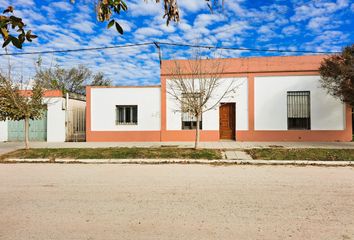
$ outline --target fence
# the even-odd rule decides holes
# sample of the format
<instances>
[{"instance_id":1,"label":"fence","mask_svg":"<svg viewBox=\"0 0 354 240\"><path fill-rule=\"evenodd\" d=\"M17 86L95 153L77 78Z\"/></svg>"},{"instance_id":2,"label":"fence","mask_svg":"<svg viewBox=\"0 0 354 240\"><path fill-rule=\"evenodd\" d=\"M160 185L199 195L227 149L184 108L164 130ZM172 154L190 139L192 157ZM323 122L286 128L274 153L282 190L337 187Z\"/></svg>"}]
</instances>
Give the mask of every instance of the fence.
<instances>
[{"instance_id":1,"label":"fence","mask_svg":"<svg viewBox=\"0 0 354 240\"><path fill-rule=\"evenodd\" d=\"M86 112L84 108L79 108L81 109L67 110L66 113L66 141L69 142L81 142L86 141Z\"/></svg>"}]
</instances>

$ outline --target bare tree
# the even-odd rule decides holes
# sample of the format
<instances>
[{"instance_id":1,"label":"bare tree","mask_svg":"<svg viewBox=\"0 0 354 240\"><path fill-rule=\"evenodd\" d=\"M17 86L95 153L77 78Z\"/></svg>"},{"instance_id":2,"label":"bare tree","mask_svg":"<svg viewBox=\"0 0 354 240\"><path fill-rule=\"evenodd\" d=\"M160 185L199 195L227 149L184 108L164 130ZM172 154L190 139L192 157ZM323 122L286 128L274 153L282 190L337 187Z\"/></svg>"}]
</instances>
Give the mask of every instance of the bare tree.
<instances>
[{"instance_id":1,"label":"bare tree","mask_svg":"<svg viewBox=\"0 0 354 240\"><path fill-rule=\"evenodd\" d=\"M215 108L220 104L222 100L233 96L239 86L234 80L228 83L222 79L225 67L221 59L203 59L198 53L194 60L188 60L183 62L177 61L174 62L174 66L169 73L171 76L167 81L167 92L172 98L176 100L180 108L176 111L180 111L184 114L190 114L196 122L195 135L195 149L197 149L199 145L200 133L200 123L203 113Z\"/></svg>"},{"instance_id":2,"label":"bare tree","mask_svg":"<svg viewBox=\"0 0 354 240\"><path fill-rule=\"evenodd\" d=\"M30 118L31 120L43 118L42 117L45 106L42 101L43 91L41 85L36 82L32 86L31 90L25 91L21 90L23 84L14 82L10 76L5 76L0 73L0 121L11 120L17 121L24 120L25 136L25 145L26 149L29 149L29 124Z\"/></svg>"}]
</instances>

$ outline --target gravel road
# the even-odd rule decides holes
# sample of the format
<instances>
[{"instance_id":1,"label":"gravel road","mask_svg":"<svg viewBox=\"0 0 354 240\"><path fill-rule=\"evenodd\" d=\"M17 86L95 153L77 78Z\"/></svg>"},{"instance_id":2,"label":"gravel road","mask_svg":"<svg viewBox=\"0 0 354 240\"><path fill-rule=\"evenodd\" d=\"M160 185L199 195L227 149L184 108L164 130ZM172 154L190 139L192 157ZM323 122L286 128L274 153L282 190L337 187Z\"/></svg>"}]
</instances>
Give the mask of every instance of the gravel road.
<instances>
[{"instance_id":1,"label":"gravel road","mask_svg":"<svg viewBox=\"0 0 354 240\"><path fill-rule=\"evenodd\" d=\"M0 240L15 239L85 239L89 240L98 239L199 239L282 239L354 240L354 168L269 166L218 166L196 165L132 165L36 164L0 164Z\"/></svg>"}]
</instances>

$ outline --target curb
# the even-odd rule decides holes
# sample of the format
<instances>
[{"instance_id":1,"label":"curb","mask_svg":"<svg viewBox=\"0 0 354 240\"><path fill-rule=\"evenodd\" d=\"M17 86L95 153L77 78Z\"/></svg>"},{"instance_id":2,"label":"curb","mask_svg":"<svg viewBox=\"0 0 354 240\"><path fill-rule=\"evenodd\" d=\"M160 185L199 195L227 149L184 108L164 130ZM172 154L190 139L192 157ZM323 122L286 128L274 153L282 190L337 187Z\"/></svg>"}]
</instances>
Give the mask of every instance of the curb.
<instances>
[{"instance_id":1,"label":"curb","mask_svg":"<svg viewBox=\"0 0 354 240\"><path fill-rule=\"evenodd\" d=\"M224 165L278 165L305 166L341 166L343 167L350 166L354 167L354 161L319 161L297 160L228 160L224 159L220 160L194 159L57 159L53 160L49 159L21 159L14 158L10 159L6 159L1 163L48 163L71 164L201 164Z\"/></svg>"}]
</instances>

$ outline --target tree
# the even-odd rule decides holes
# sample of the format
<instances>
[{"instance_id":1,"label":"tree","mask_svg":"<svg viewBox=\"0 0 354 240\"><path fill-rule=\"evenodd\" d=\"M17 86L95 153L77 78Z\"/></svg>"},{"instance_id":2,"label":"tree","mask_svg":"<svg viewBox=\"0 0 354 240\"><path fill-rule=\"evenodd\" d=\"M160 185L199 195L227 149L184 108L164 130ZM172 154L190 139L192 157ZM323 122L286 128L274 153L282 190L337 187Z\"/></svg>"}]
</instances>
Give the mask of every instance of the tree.
<instances>
[{"instance_id":1,"label":"tree","mask_svg":"<svg viewBox=\"0 0 354 240\"><path fill-rule=\"evenodd\" d=\"M354 107L354 43L353 45L345 47L341 53L333 55L323 60L319 69L321 77L321 84L324 89L326 89L329 94Z\"/></svg>"},{"instance_id":2,"label":"tree","mask_svg":"<svg viewBox=\"0 0 354 240\"><path fill-rule=\"evenodd\" d=\"M31 90L27 91L22 91L19 84L15 83L11 80L10 76L6 77L0 73L0 121L11 120L17 121L24 120L25 134L25 145L26 149L29 149L29 120L41 119L45 106L42 101L43 89L39 83L35 82Z\"/></svg>"},{"instance_id":3,"label":"tree","mask_svg":"<svg viewBox=\"0 0 354 240\"><path fill-rule=\"evenodd\" d=\"M21 49L22 45L25 41L26 40L32 43L32 39L37 38L37 36L32 34L31 30L30 30L26 32L24 28L26 26L25 25L21 18L15 16L13 12L14 8L10 6L2 12L4 13L0 15L0 32L4 42L2 46L3 48L7 46L10 42L16 47ZM15 32L19 33L16 37L13 33Z\"/></svg>"},{"instance_id":4,"label":"tree","mask_svg":"<svg viewBox=\"0 0 354 240\"><path fill-rule=\"evenodd\" d=\"M25 24L23 23L22 19L15 16L13 14L14 7L10 6L5 10L4 9L3 15L0 15L0 28L4 43L2 47L6 46L11 42L16 47L21 49L24 41L26 40L30 42L38 36L32 34L31 30L25 32L24 28ZM97 20L101 22L108 22L107 27L108 28L115 26L116 30L121 34L123 34L124 30L116 19L115 20L113 14L120 15L122 11L128 11L128 7L124 0L98 0L95 7L96 10ZM163 0L164 9L164 13L163 18L166 18L166 24L169 25L170 21L179 22L180 19L179 14L179 10L177 0ZM224 3L224 0L204 0L207 4L211 11L219 6L219 2L221 1L223 7ZM17 37L9 32L10 27L15 30L20 33ZM161 0L153 0L158 4ZM71 3L75 3L75 0L70 0ZM11 13L11 16L4 15ZM146 2L149 0L143 0Z\"/></svg>"},{"instance_id":5,"label":"tree","mask_svg":"<svg viewBox=\"0 0 354 240\"><path fill-rule=\"evenodd\" d=\"M85 89L87 85L98 86L109 86L113 83L109 79L105 79L103 74L104 73L100 72L94 75L92 73L88 68L83 65L79 65L78 67L73 67L69 69L65 69L58 66L42 69L40 65L40 59L38 62L39 67L37 68L37 72L35 76L35 79L42 84L43 87L47 89L60 89L64 94L68 92L78 94L85 95Z\"/></svg>"},{"instance_id":6,"label":"tree","mask_svg":"<svg viewBox=\"0 0 354 240\"><path fill-rule=\"evenodd\" d=\"M221 78L225 68L220 59L204 59L197 53L194 60L179 61L175 61L173 67L169 71L170 78L167 81L167 92L176 102L178 106L176 110L182 112L182 114L190 114L195 122L196 120L195 137L195 149L198 149L200 134L200 123L202 114L212 109L215 109L221 102L224 99L232 97L239 85L237 85L235 81L228 82Z\"/></svg>"},{"instance_id":7,"label":"tree","mask_svg":"<svg viewBox=\"0 0 354 240\"><path fill-rule=\"evenodd\" d=\"M102 22L106 21L109 22L107 26L109 28L114 25L119 33L123 35L123 29L116 20L112 17L113 13L120 15L121 11L128 11L128 7L124 0L99 0L96 4L96 9L97 19ZM179 10L177 0L163 0L164 12L163 18L166 18L166 24L169 25L170 21L179 22L180 19L179 14ZM211 11L218 6L220 1L223 6L224 0L204 0L207 4ZM160 0L153 0L157 2L155 3L160 3ZM72 4L76 0L71 0ZM143 1L148 2L148 0Z\"/></svg>"},{"instance_id":8,"label":"tree","mask_svg":"<svg viewBox=\"0 0 354 240\"><path fill-rule=\"evenodd\" d=\"M109 79L104 77L104 74L101 72L99 72L93 76L93 79L90 85L93 86L112 86L112 81Z\"/></svg>"}]
</instances>

